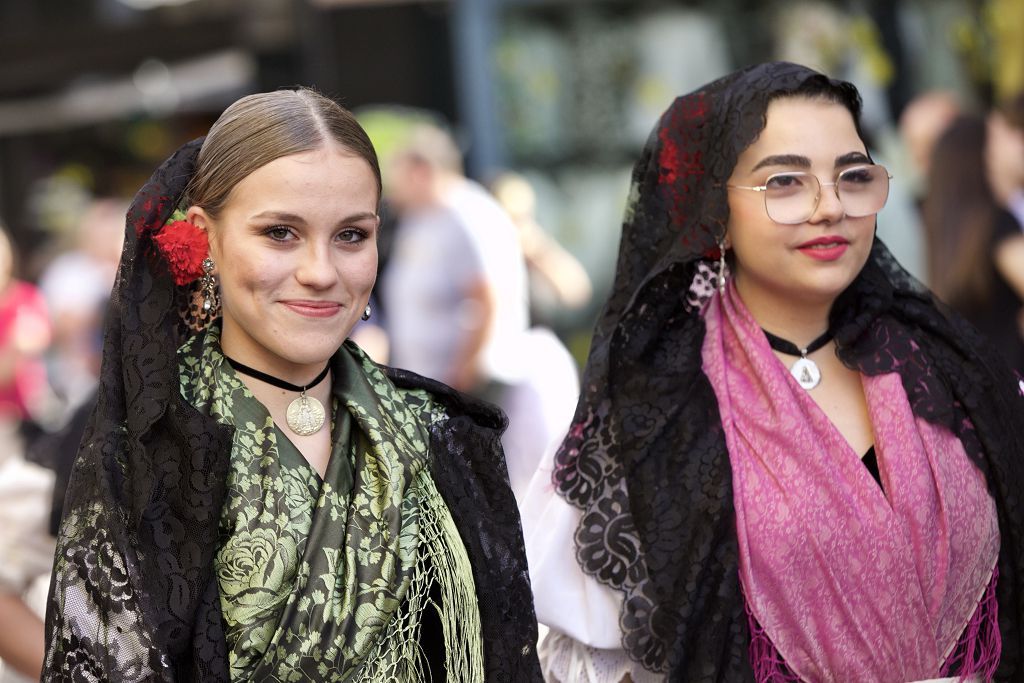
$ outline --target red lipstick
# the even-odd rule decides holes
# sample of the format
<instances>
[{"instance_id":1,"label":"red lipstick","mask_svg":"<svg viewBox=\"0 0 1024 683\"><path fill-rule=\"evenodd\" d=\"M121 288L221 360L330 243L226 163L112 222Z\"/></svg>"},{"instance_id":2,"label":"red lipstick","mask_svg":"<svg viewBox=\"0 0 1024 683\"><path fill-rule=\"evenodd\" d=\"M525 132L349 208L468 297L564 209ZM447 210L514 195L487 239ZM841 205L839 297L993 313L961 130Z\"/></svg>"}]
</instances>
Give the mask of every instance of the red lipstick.
<instances>
[{"instance_id":1,"label":"red lipstick","mask_svg":"<svg viewBox=\"0 0 1024 683\"><path fill-rule=\"evenodd\" d=\"M801 244L796 247L800 252L812 258L822 261L833 261L839 259L845 252L849 246L849 241L843 237L835 236L823 236L806 242Z\"/></svg>"}]
</instances>

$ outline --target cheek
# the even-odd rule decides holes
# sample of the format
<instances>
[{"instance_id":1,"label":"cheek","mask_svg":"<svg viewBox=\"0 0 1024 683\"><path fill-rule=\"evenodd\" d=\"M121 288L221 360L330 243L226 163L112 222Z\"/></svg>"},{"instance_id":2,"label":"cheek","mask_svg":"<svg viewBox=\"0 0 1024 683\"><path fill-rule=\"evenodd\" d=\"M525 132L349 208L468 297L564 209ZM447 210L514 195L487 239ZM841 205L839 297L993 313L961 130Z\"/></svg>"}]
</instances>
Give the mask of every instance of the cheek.
<instances>
[{"instance_id":1,"label":"cheek","mask_svg":"<svg viewBox=\"0 0 1024 683\"><path fill-rule=\"evenodd\" d=\"M857 230L859 239L858 242L862 250L862 258L865 263L870 255L874 240L876 231L876 221L875 217L867 217L864 221L863 225L858 225Z\"/></svg>"},{"instance_id":2,"label":"cheek","mask_svg":"<svg viewBox=\"0 0 1024 683\"><path fill-rule=\"evenodd\" d=\"M778 230L779 226L770 221L764 214L763 208L759 206L754 207L746 206L733 213L728 224L728 235L729 245L737 262L763 261L769 258L773 247L784 245L784 235Z\"/></svg>"},{"instance_id":3,"label":"cheek","mask_svg":"<svg viewBox=\"0 0 1024 683\"><path fill-rule=\"evenodd\" d=\"M732 243L737 237L744 242L748 234L759 229L761 224L767 220L763 203L759 194L753 193L738 195L734 192L729 195L729 217L726 225L727 235Z\"/></svg>"},{"instance_id":4,"label":"cheek","mask_svg":"<svg viewBox=\"0 0 1024 683\"><path fill-rule=\"evenodd\" d=\"M237 256L228 260L229 267L222 269L221 278L221 285L224 290L239 292L258 292L272 289L286 277L289 270L285 259L242 257Z\"/></svg>"},{"instance_id":5,"label":"cheek","mask_svg":"<svg viewBox=\"0 0 1024 683\"><path fill-rule=\"evenodd\" d=\"M360 254L359 258L353 259L343 265L343 278L348 282L350 287L360 290L369 290L374 286L377 274L378 258L375 250Z\"/></svg>"}]
</instances>

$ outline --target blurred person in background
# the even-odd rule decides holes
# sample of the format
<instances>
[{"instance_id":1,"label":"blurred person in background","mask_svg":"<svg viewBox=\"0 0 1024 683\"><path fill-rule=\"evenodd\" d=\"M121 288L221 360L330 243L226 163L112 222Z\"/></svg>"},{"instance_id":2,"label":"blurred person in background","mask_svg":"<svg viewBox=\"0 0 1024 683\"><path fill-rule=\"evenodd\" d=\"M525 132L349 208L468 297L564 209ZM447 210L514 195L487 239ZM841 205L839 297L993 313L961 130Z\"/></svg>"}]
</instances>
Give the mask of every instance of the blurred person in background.
<instances>
[{"instance_id":1,"label":"blurred person in background","mask_svg":"<svg viewBox=\"0 0 1024 683\"><path fill-rule=\"evenodd\" d=\"M912 177L908 179L908 184L917 199L925 194L933 148L937 140L962 111L959 102L953 93L941 90L931 90L915 96L904 108L899 119L899 132L908 154L912 173Z\"/></svg>"},{"instance_id":2,"label":"blurred person in background","mask_svg":"<svg viewBox=\"0 0 1024 683\"><path fill-rule=\"evenodd\" d=\"M434 373L475 396L497 404L508 415L509 425L502 438L512 489L520 497L550 443L558 438L578 396L578 372L572 357L551 329L529 326L527 265L516 223L486 189L463 174L461 152L450 135L437 125L415 122L402 142L393 150L388 161L388 198L399 214L391 257L382 278L392 365L423 374Z\"/></svg>"},{"instance_id":3,"label":"blurred person in background","mask_svg":"<svg viewBox=\"0 0 1024 683\"><path fill-rule=\"evenodd\" d=\"M986 121L981 117L962 116L954 120L933 146L922 210L926 237L929 286L938 297L976 326L997 348L1008 365L1024 376L1024 235L1012 215L998 204L992 192L986 171Z\"/></svg>"},{"instance_id":4,"label":"blurred person in background","mask_svg":"<svg viewBox=\"0 0 1024 683\"><path fill-rule=\"evenodd\" d=\"M876 234L891 175L872 159L860 128L861 98L855 87L796 64L777 62L750 66L675 99L657 123L634 169L612 292L598 320L577 411L564 441L532 481L523 508L528 556L539 620L552 629L540 648L545 671L556 681L774 683L782 681L884 683L1024 680L1024 512L1018 499L1024 483L1024 387L985 339L904 271Z\"/></svg>"},{"instance_id":5,"label":"blurred person in background","mask_svg":"<svg viewBox=\"0 0 1024 683\"><path fill-rule=\"evenodd\" d=\"M578 260L558 243L536 220L536 193L526 178L514 172L504 172L489 184L489 189L517 226L528 273L530 317L532 323L550 326L561 318L566 311L578 310L590 303L592 292L590 278Z\"/></svg>"},{"instance_id":6,"label":"blurred person in background","mask_svg":"<svg viewBox=\"0 0 1024 683\"><path fill-rule=\"evenodd\" d=\"M388 266L382 275L391 365L443 380L455 388L492 399L500 393L502 384L515 380L518 337L528 328L528 295L526 269L515 225L485 189L463 175L461 153L451 136L440 127L416 122L386 163L387 199L399 216Z\"/></svg>"},{"instance_id":7,"label":"blurred person in background","mask_svg":"<svg viewBox=\"0 0 1024 683\"><path fill-rule=\"evenodd\" d=\"M49 394L45 367L42 361L43 355L51 341L52 331L44 298L34 285L14 278L14 247L6 231L0 225L0 419L20 421L34 419L46 410Z\"/></svg>"},{"instance_id":8,"label":"blurred person in background","mask_svg":"<svg viewBox=\"0 0 1024 683\"><path fill-rule=\"evenodd\" d=\"M168 158L139 192L128 211L121 265L107 321L99 399L86 430L65 503L47 618L46 681L232 680L421 681L541 680L535 650L537 635L518 516L498 440L503 421L498 411L435 381L379 366L346 338L359 319L372 316L367 304L376 280L381 179L375 150L350 112L309 89L250 94L228 107L204 138L185 145Z\"/></svg>"},{"instance_id":9,"label":"blurred person in background","mask_svg":"<svg viewBox=\"0 0 1024 683\"><path fill-rule=\"evenodd\" d=\"M989 182L997 202L1011 213L1024 232L1024 92L994 108L988 118L987 144L985 150ZM1018 275L1024 282L1024 272Z\"/></svg>"},{"instance_id":10,"label":"blurred person in background","mask_svg":"<svg viewBox=\"0 0 1024 683\"><path fill-rule=\"evenodd\" d=\"M128 206L127 202L111 198L100 198L91 202L75 229L71 248L58 254L44 269L39 280L39 286L46 300L54 325L54 340L48 355L49 376L54 389L64 402L67 411L72 411L91 396L98 380L101 351L103 317L116 274L123 241L123 219Z\"/></svg>"},{"instance_id":11,"label":"blurred person in background","mask_svg":"<svg viewBox=\"0 0 1024 683\"><path fill-rule=\"evenodd\" d=\"M37 681L42 670L43 648L42 596L52 563L54 542L46 529L53 486L53 473L24 459L23 422L33 420L46 410L48 390L42 356L50 340L50 324L42 296L35 287L14 277L14 249L8 234L0 226L0 559L0 682L23 680L20 675Z\"/></svg>"},{"instance_id":12,"label":"blurred person in background","mask_svg":"<svg viewBox=\"0 0 1024 683\"><path fill-rule=\"evenodd\" d=\"M12 683L31 680L38 681L42 672L44 656L44 616L47 588L53 563L55 540L48 528L54 485L54 472L24 458L23 443L8 424L0 424L0 559L0 683Z\"/></svg>"}]
</instances>

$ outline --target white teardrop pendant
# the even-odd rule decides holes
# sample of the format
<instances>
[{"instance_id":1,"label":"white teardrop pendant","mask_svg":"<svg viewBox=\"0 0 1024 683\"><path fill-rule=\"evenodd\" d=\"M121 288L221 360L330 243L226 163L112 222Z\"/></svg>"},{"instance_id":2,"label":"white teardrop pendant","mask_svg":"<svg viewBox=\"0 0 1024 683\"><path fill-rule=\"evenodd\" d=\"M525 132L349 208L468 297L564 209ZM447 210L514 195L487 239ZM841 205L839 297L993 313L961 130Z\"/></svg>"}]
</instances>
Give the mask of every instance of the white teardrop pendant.
<instances>
[{"instance_id":1,"label":"white teardrop pendant","mask_svg":"<svg viewBox=\"0 0 1024 683\"><path fill-rule=\"evenodd\" d=\"M815 388L821 382L821 373L817 365L811 359L804 357L800 357L790 369L790 372L803 389L808 390Z\"/></svg>"},{"instance_id":2,"label":"white teardrop pendant","mask_svg":"<svg viewBox=\"0 0 1024 683\"><path fill-rule=\"evenodd\" d=\"M286 412L286 421L289 429L299 436L309 436L320 430L325 421L325 411L323 405L317 398L307 396L304 391L300 396L292 401L289 405Z\"/></svg>"}]
</instances>

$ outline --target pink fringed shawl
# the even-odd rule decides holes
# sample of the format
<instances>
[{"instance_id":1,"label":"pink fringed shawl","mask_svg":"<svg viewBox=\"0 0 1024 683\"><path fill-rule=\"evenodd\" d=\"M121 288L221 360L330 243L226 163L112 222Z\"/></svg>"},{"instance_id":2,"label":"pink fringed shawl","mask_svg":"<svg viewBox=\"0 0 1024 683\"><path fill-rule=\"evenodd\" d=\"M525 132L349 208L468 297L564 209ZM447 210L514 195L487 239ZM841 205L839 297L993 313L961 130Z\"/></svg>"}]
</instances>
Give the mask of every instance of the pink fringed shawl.
<instances>
[{"instance_id":1,"label":"pink fringed shawl","mask_svg":"<svg viewBox=\"0 0 1024 683\"><path fill-rule=\"evenodd\" d=\"M897 374L863 378L884 492L844 438L771 351L765 337L730 284L724 296L714 296L705 312L704 369L716 393L730 459L739 549L740 578L750 612L794 674L811 683L849 681L886 683L936 678L975 615L992 579L1000 544L996 512L983 477L952 433L914 416ZM994 609L984 610L997 643L984 662L965 662L965 673L987 673L998 660L998 636Z\"/></svg>"}]
</instances>

